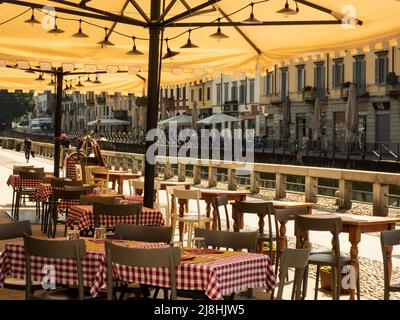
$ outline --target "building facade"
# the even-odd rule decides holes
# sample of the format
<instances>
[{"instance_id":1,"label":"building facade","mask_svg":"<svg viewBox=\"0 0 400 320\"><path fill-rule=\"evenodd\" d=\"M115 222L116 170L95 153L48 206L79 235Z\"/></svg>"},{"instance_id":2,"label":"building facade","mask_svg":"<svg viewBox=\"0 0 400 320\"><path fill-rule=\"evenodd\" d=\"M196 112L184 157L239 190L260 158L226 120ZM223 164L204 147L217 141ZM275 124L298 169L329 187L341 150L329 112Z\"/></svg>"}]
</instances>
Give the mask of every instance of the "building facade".
<instances>
[{"instance_id":1,"label":"building facade","mask_svg":"<svg viewBox=\"0 0 400 320\"><path fill-rule=\"evenodd\" d=\"M345 142L347 130L345 120L345 115L349 84L356 84L358 112L358 138L361 142L400 143L400 113L398 76L400 72L398 48L387 43L362 48L354 50L327 53L323 55L310 56L305 59L298 59L286 64L275 65L267 70L262 79L261 103L266 106L265 129L264 133L268 138L281 139L283 131L283 106L285 98L289 97L291 118L290 131L290 138L301 141L315 139L314 117L315 103L320 98L322 111L321 124L321 140L327 145L334 142Z\"/></svg>"}]
</instances>

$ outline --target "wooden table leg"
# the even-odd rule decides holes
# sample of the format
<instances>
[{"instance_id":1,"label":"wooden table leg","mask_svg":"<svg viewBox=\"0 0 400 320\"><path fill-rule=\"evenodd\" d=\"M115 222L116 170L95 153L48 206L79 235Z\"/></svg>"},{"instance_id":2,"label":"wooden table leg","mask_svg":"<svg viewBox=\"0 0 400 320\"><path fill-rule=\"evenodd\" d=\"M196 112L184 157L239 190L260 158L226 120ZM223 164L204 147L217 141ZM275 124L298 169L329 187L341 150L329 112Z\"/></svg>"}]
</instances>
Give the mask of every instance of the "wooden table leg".
<instances>
[{"instance_id":1,"label":"wooden table leg","mask_svg":"<svg viewBox=\"0 0 400 320\"><path fill-rule=\"evenodd\" d=\"M279 233L280 231L279 242L279 246L281 254L282 254L282 252L286 247L286 221L281 221L280 224L280 228Z\"/></svg>"},{"instance_id":2,"label":"wooden table leg","mask_svg":"<svg viewBox=\"0 0 400 320\"><path fill-rule=\"evenodd\" d=\"M123 180L120 176L120 178L118 178L118 194L123 194Z\"/></svg>"},{"instance_id":3,"label":"wooden table leg","mask_svg":"<svg viewBox=\"0 0 400 320\"><path fill-rule=\"evenodd\" d=\"M210 218L211 214L211 203L210 199L206 198L208 199L205 199L206 205L206 217L209 218ZM206 229L210 229L210 223L208 222L206 222L205 227ZM214 225L214 222L213 223Z\"/></svg>"},{"instance_id":4,"label":"wooden table leg","mask_svg":"<svg viewBox=\"0 0 400 320\"><path fill-rule=\"evenodd\" d=\"M184 216L184 208L186 204L186 200L182 199L180 199L178 200L179 206L179 216L182 217ZM179 222L179 241L183 241L184 228L184 224L183 222Z\"/></svg>"},{"instance_id":5,"label":"wooden table leg","mask_svg":"<svg viewBox=\"0 0 400 320\"><path fill-rule=\"evenodd\" d=\"M355 273L355 277L357 280L358 268L358 255L359 251L358 249L358 245L361 239L361 231L357 228L351 228L349 231L349 240L351 244L350 254L351 262L351 266L354 267ZM355 288L350 288L350 300L355 300Z\"/></svg>"}]
</instances>

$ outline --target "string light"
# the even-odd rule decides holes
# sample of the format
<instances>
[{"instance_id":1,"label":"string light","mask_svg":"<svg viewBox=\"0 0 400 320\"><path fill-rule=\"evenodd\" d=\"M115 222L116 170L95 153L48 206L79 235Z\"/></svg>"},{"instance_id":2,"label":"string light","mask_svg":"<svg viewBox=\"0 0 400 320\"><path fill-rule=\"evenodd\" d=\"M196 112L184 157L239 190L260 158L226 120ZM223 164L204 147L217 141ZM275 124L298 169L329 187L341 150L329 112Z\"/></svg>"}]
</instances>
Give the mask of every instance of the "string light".
<instances>
[{"instance_id":1,"label":"string light","mask_svg":"<svg viewBox=\"0 0 400 320\"><path fill-rule=\"evenodd\" d=\"M286 2L284 8L281 9L276 12L284 15L284 17L287 17L291 15L296 15L299 11L298 4L297 6L297 1L295 1L296 3L296 10L292 9L289 5L288 0L286 0Z\"/></svg>"},{"instance_id":2,"label":"string light","mask_svg":"<svg viewBox=\"0 0 400 320\"><path fill-rule=\"evenodd\" d=\"M100 44L102 47L107 46L115 46L115 44L113 44L110 40L109 42L108 28L106 27L104 28L105 32L105 36L104 40L103 40L97 43Z\"/></svg>"},{"instance_id":3,"label":"string light","mask_svg":"<svg viewBox=\"0 0 400 320\"><path fill-rule=\"evenodd\" d=\"M96 78L95 81L92 82L95 84L101 84L101 80L100 82L98 74L96 74Z\"/></svg>"},{"instance_id":4,"label":"string light","mask_svg":"<svg viewBox=\"0 0 400 320\"><path fill-rule=\"evenodd\" d=\"M40 22L39 21L35 19L34 12L34 8L31 8L32 13L31 14L31 18L27 20L24 21L24 22L29 24L33 26L35 24L40 24Z\"/></svg>"},{"instance_id":5,"label":"string light","mask_svg":"<svg viewBox=\"0 0 400 320\"><path fill-rule=\"evenodd\" d=\"M137 51L136 45L136 41L135 43L136 38L134 37L132 37L133 43L133 49L127 52L127 55L143 55L144 53L138 50Z\"/></svg>"},{"instance_id":6,"label":"string light","mask_svg":"<svg viewBox=\"0 0 400 320\"><path fill-rule=\"evenodd\" d=\"M82 21L80 18L79 23L79 27L78 32L72 35L72 37L79 38L88 38L89 36L87 34L83 33L81 25L82 25Z\"/></svg>"},{"instance_id":7,"label":"string light","mask_svg":"<svg viewBox=\"0 0 400 320\"><path fill-rule=\"evenodd\" d=\"M55 16L54 19L54 24L53 28L48 31L48 33L57 35L58 34L64 33L65 31L61 29L58 28L57 23L57 16Z\"/></svg>"},{"instance_id":8,"label":"string light","mask_svg":"<svg viewBox=\"0 0 400 320\"><path fill-rule=\"evenodd\" d=\"M45 79L43 77L43 73L40 73L38 77L38 78L35 79L35 81L44 81Z\"/></svg>"},{"instance_id":9,"label":"string light","mask_svg":"<svg viewBox=\"0 0 400 320\"><path fill-rule=\"evenodd\" d=\"M223 33L222 33L220 25L219 25L217 30L218 31L214 33L209 36L209 37L219 39L217 40L224 39L228 38L230 37ZM220 23L221 18L218 18L218 23Z\"/></svg>"},{"instance_id":10,"label":"string light","mask_svg":"<svg viewBox=\"0 0 400 320\"><path fill-rule=\"evenodd\" d=\"M85 86L81 83L80 78L82 77L77 78L79 79L78 84L77 83L76 87L83 87Z\"/></svg>"},{"instance_id":11,"label":"string light","mask_svg":"<svg viewBox=\"0 0 400 320\"><path fill-rule=\"evenodd\" d=\"M254 13L254 3L252 3L254 2L250 3L251 9L251 13L249 18L243 21L243 23L262 23L257 19L255 18Z\"/></svg>"},{"instance_id":12,"label":"string light","mask_svg":"<svg viewBox=\"0 0 400 320\"><path fill-rule=\"evenodd\" d=\"M90 79L90 75L88 75L87 80L84 81L87 83L92 83L92 80Z\"/></svg>"},{"instance_id":13,"label":"string light","mask_svg":"<svg viewBox=\"0 0 400 320\"><path fill-rule=\"evenodd\" d=\"M188 36L187 43L184 45L179 48L181 48L185 49L190 48L198 48L198 46L193 43L192 44L191 37L191 31L193 30L189 29L188 32Z\"/></svg>"},{"instance_id":14,"label":"string light","mask_svg":"<svg viewBox=\"0 0 400 320\"><path fill-rule=\"evenodd\" d=\"M50 82L46 85L50 86L54 86L55 84L53 77L53 74L51 77L51 82Z\"/></svg>"},{"instance_id":15,"label":"string light","mask_svg":"<svg viewBox=\"0 0 400 320\"><path fill-rule=\"evenodd\" d=\"M163 57L162 59L168 59L173 57L179 54L181 52L173 51L169 48L168 41L170 40L167 38L165 39L167 48L167 52Z\"/></svg>"}]
</instances>

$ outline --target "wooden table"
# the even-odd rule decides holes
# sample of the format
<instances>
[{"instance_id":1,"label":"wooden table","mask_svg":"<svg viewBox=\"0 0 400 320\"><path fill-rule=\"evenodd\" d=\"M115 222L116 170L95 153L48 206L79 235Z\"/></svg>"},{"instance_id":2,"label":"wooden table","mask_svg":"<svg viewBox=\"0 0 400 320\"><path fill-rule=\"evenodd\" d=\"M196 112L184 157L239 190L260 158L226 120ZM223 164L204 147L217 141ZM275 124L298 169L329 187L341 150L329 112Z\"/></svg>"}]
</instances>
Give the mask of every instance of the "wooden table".
<instances>
[{"instance_id":1,"label":"wooden table","mask_svg":"<svg viewBox=\"0 0 400 320\"><path fill-rule=\"evenodd\" d=\"M123 183L125 180L136 179L140 177L141 177L141 173L132 173L125 171L118 171L110 170L108 174L109 178L109 181L113 182L112 183L112 188L115 189L115 185L117 182L118 186L118 191L117 189L118 194L123 194ZM97 177L106 179L107 175L106 173L96 173L96 172L92 174Z\"/></svg>"},{"instance_id":2,"label":"wooden table","mask_svg":"<svg viewBox=\"0 0 400 320\"><path fill-rule=\"evenodd\" d=\"M396 223L400 222L400 218L381 217L371 216L365 216L350 214L324 214L323 216L328 218L331 217L340 217L342 221L342 231L349 234L348 238L351 245L350 253L351 261L351 265L354 266L356 273L358 272L358 245L361 240L361 233L380 232L390 230L394 230L396 226ZM392 246L386 247L388 260L389 275L392 271L391 255L392 253ZM355 300L355 289L350 289L350 300ZM308 233L304 233L305 237L304 240L308 241ZM298 247L302 247L302 244L297 244ZM299 229L294 232L299 232ZM319 215L315 215L316 218Z\"/></svg>"},{"instance_id":3,"label":"wooden table","mask_svg":"<svg viewBox=\"0 0 400 320\"><path fill-rule=\"evenodd\" d=\"M212 229L215 230L217 229L218 219L218 211L214 204L214 198L222 195L226 195L229 201L245 201L247 196L251 193L248 191L235 191L208 189L204 189L206 190L201 190L201 197L200 199L206 201L206 216L209 217L211 216L211 206L213 207L212 214ZM179 215L182 217L184 214L184 207L187 203L187 201L183 199L178 199L179 207ZM179 231L180 239L182 242L183 236L183 229L184 223L180 221L179 226ZM206 222L206 228L208 229L210 228L210 224ZM231 210L235 210L234 208Z\"/></svg>"}]
</instances>

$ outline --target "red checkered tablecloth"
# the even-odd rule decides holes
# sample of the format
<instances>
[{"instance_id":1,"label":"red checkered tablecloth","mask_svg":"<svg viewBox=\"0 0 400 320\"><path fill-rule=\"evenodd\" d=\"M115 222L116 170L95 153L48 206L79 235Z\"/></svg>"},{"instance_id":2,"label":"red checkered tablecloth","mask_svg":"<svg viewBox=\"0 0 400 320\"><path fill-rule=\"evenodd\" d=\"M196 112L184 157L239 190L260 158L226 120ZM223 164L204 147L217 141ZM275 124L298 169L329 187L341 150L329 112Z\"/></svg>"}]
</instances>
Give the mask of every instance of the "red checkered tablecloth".
<instances>
[{"instance_id":1,"label":"red checkered tablecloth","mask_svg":"<svg viewBox=\"0 0 400 320\"><path fill-rule=\"evenodd\" d=\"M35 190L42 181L37 179L24 179L22 180L22 184L21 186L24 188L35 188ZM19 175L10 175L7 181L7 185L10 186L10 185L14 188L16 188L20 186L20 182L21 179Z\"/></svg>"},{"instance_id":2,"label":"red checkered tablecloth","mask_svg":"<svg viewBox=\"0 0 400 320\"><path fill-rule=\"evenodd\" d=\"M214 255L214 258L205 262L192 263L183 261L181 265L177 267L176 277L178 290L201 290L211 299L220 301L224 296L245 291L250 288L263 288L270 292L276 285L276 278L268 255L238 252L227 256ZM118 265L114 265L113 275L116 281L138 282L149 285L166 287L170 287L170 282L168 270L164 268L134 268ZM90 292L95 297L101 289L106 289L107 279L107 266L104 251L88 251L83 261L83 276L84 286L91 288ZM43 277L42 269L44 265L52 265L56 268L56 282L68 285L76 285L77 281L75 263L71 260L51 259L36 257L32 257L32 276L35 281L41 281ZM25 261L23 244L7 244L0 257L0 287L4 284L5 277L9 276L21 279L25 278ZM143 244L135 246L143 249L157 247L163 244Z\"/></svg>"},{"instance_id":3,"label":"red checkered tablecloth","mask_svg":"<svg viewBox=\"0 0 400 320\"><path fill-rule=\"evenodd\" d=\"M45 265L54 266L55 270L56 282L65 285L77 285L76 263L70 259L52 259L40 257L32 257L31 264L32 279L35 281L42 281L44 274L42 270ZM24 245L21 243L8 243L0 256L0 287L3 287L5 278L10 277L21 279L25 279L25 264ZM103 250L87 251L85 256L82 261L83 277L84 286L91 288L96 287L93 290L93 295L97 295L101 288L106 286L102 284L99 286L95 279L104 279L104 272L106 272L106 258ZM163 246L165 244L155 243L142 243L135 245L128 246L139 248L151 248ZM90 240L86 239L86 242Z\"/></svg>"},{"instance_id":4,"label":"red checkered tablecloth","mask_svg":"<svg viewBox=\"0 0 400 320\"><path fill-rule=\"evenodd\" d=\"M39 201L45 201L51 196L52 192L52 188L50 183L40 183L37 188L36 200Z\"/></svg>"},{"instance_id":5,"label":"red checkered tablecloth","mask_svg":"<svg viewBox=\"0 0 400 320\"><path fill-rule=\"evenodd\" d=\"M68 216L66 220L67 226L71 226L76 222L78 230L84 230L92 226L94 222L93 207L92 205L74 205L69 208ZM140 216L139 221L139 225L164 226L164 220L161 212L149 208L143 207ZM112 226L118 223L122 223L135 224L135 218L131 216L100 216L100 224L106 226Z\"/></svg>"}]
</instances>

